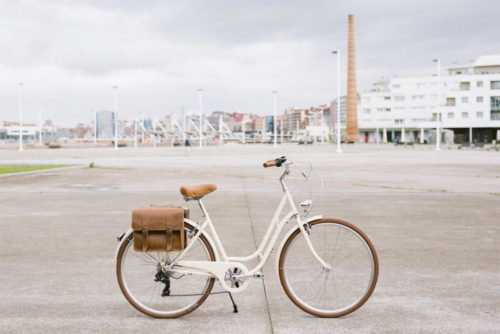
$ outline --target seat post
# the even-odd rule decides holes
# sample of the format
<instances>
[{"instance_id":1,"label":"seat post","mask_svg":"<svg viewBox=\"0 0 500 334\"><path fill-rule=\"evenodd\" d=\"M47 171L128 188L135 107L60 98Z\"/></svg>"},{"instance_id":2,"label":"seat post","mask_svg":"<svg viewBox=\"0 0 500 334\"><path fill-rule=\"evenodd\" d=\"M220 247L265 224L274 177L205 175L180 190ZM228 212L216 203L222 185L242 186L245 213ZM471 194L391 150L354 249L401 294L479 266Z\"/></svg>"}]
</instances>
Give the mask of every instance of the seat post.
<instances>
[{"instance_id":1,"label":"seat post","mask_svg":"<svg viewBox=\"0 0 500 334\"><path fill-rule=\"evenodd\" d=\"M204 205L201 199L202 197L199 198L195 200L197 200L201 210L202 210L202 212L204 216L204 217L208 217L208 214Z\"/></svg>"}]
</instances>

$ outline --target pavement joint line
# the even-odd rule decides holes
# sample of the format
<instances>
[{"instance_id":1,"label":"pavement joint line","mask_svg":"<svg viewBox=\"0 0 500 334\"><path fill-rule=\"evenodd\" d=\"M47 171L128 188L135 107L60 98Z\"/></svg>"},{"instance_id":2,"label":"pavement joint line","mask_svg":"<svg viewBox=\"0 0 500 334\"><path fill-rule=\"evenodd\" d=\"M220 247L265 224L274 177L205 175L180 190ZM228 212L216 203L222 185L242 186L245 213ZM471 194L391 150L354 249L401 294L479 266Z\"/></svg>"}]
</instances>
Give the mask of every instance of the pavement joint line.
<instances>
[{"instance_id":1,"label":"pavement joint line","mask_svg":"<svg viewBox=\"0 0 500 334\"><path fill-rule=\"evenodd\" d=\"M251 227L254 243L255 250L257 250L258 249L256 237L255 232L254 225L250 209L246 188L245 179L242 179L242 180L244 195L245 200ZM269 303L268 298L267 292L265 284L265 279L266 278L262 277L262 282L266 304L267 312L269 319L271 329L271 333L274 333L272 318L270 311Z\"/></svg>"},{"instance_id":2,"label":"pavement joint line","mask_svg":"<svg viewBox=\"0 0 500 334\"><path fill-rule=\"evenodd\" d=\"M4 174L0 174L0 178L5 177L18 176L23 175L36 174L50 172L67 170L81 168L86 167L86 165L72 165L72 166L43 169L30 171L20 172L8 173Z\"/></svg>"}]
</instances>

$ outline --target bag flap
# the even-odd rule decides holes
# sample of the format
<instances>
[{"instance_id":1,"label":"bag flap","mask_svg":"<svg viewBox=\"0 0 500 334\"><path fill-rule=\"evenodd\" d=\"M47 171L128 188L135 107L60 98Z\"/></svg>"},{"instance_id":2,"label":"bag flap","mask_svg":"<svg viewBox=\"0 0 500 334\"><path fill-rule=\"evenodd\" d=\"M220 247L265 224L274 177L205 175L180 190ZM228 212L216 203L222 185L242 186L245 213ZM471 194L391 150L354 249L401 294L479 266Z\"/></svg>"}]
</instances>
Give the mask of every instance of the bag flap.
<instances>
[{"instance_id":1,"label":"bag flap","mask_svg":"<svg viewBox=\"0 0 500 334\"><path fill-rule=\"evenodd\" d=\"M136 231L140 230L144 227L151 231L158 230L164 230L168 227L173 230L183 230L184 226L184 209L181 207L147 207L133 210L132 213L132 229Z\"/></svg>"}]
</instances>

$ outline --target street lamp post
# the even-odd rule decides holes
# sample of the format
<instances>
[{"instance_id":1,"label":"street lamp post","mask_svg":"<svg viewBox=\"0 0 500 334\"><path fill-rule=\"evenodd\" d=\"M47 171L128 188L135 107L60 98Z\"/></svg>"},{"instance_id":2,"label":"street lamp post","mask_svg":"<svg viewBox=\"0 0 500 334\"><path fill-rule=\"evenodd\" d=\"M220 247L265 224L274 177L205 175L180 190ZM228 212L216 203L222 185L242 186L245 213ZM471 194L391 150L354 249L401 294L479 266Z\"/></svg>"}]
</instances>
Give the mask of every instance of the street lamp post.
<instances>
[{"instance_id":1,"label":"street lamp post","mask_svg":"<svg viewBox=\"0 0 500 334\"><path fill-rule=\"evenodd\" d=\"M439 102L440 88L440 59L438 58L433 60L433 61L437 63L437 88L436 109L436 120L436 151L440 151L440 140L441 142L440 135L440 106Z\"/></svg>"},{"instance_id":2,"label":"street lamp post","mask_svg":"<svg viewBox=\"0 0 500 334\"><path fill-rule=\"evenodd\" d=\"M42 110L39 110L39 147L43 146L42 145Z\"/></svg>"},{"instance_id":3,"label":"street lamp post","mask_svg":"<svg viewBox=\"0 0 500 334\"><path fill-rule=\"evenodd\" d=\"M137 126L138 120L136 117L134 120L134 147L136 150L137 146Z\"/></svg>"},{"instance_id":4,"label":"street lamp post","mask_svg":"<svg viewBox=\"0 0 500 334\"><path fill-rule=\"evenodd\" d=\"M113 89L114 97L114 105L115 123L115 150L119 149L118 148L118 112L117 107L118 109L118 103L117 92L118 86L113 86L112 89Z\"/></svg>"},{"instance_id":5,"label":"street lamp post","mask_svg":"<svg viewBox=\"0 0 500 334\"><path fill-rule=\"evenodd\" d=\"M19 83L18 96L18 102L19 122L19 151L23 151L23 135L22 116L22 90L23 82Z\"/></svg>"},{"instance_id":6,"label":"street lamp post","mask_svg":"<svg viewBox=\"0 0 500 334\"><path fill-rule=\"evenodd\" d=\"M141 112L141 132L142 138L141 137L141 142L144 146L145 135L144 122L144 112Z\"/></svg>"},{"instance_id":7,"label":"street lamp post","mask_svg":"<svg viewBox=\"0 0 500 334\"><path fill-rule=\"evenodd\" d=\"M199 121L200 119L199 128L199 138L200 136L199 143L199 147L202 148L203 146L203 132L202 134L203 128L203 121L202 102L202 94L203 90L201 87L199 90L198 88L199 98Z\"/></svg>"},{"instance_id":8,"label":"street lamp post","mask_svg":"<svg viewBox=\"0 0 500 334\"><path fill-rule=\"evenodd\" d=\"M96 146L97 140L97 111L93 111L93 128L94 146Z\"/></svg>"},{"instance_id":9,"label":"street lamp post","mask_svg":"<svg viewBox=\"0 0 500 334\"><path fill-rule=\"evenodd\" d=\"M277 126L276 122L277 118L277 95L278 91L272 91L273 97L274 110L273 123L273 129L274 143L274 147L277 147Z\"/></svg>"},{"instance_id":10,"label":"street lamp post","mask_svg":"<svg viewBox=\"0 0 500 334\"><path fill-rule=\"evenodd\" d=\"M186 139L186 125L185 110L183 105L182 108L182 141L183 139L182 145L185 145Z\"/></svg>"},{"instance_id":11,"label":"street lamp post","mask_svg":"<svg viewBox=\"0 0 500 334\"><path fill-rule=\"evenodd\" d=\"M283 144L283 117L281 117L280 122L280 143Z\"/></svg>"},{"instance_id":12,"label":"street lamp post","mask_svg":"<svg viewBox=\"0 0 500 334\"><path fill-rule=\"evenodd\" d=\"M337 136L337 147L336 151L337 153L341 153L342 152L341 147L341 143L340 122L340 50L334 50L332 53L337 55L337 88L337 104L336 102L337 116L336 128Z\"/></svg>"}]
</instances>

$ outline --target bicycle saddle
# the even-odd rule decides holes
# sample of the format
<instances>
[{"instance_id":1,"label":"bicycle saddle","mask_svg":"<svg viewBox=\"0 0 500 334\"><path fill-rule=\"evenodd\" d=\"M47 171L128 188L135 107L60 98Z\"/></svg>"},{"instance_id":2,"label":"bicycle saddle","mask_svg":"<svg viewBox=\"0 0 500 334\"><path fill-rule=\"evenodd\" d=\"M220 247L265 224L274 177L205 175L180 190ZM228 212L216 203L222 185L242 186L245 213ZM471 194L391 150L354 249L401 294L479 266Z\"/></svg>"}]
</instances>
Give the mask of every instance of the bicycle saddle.
<instances>
[{"instance_id":1,"label":"bicycle saddle","mask_svg":"<svg viewBox=\"0 0 500 334\"><path fill-rule=\"evenodd\" d=\"M202 185L181 186L180 191L181 194L187 197L195 198L204 196L216 190L217 186L214 184L200 184Z\"/></svg>"}]
</instances>

